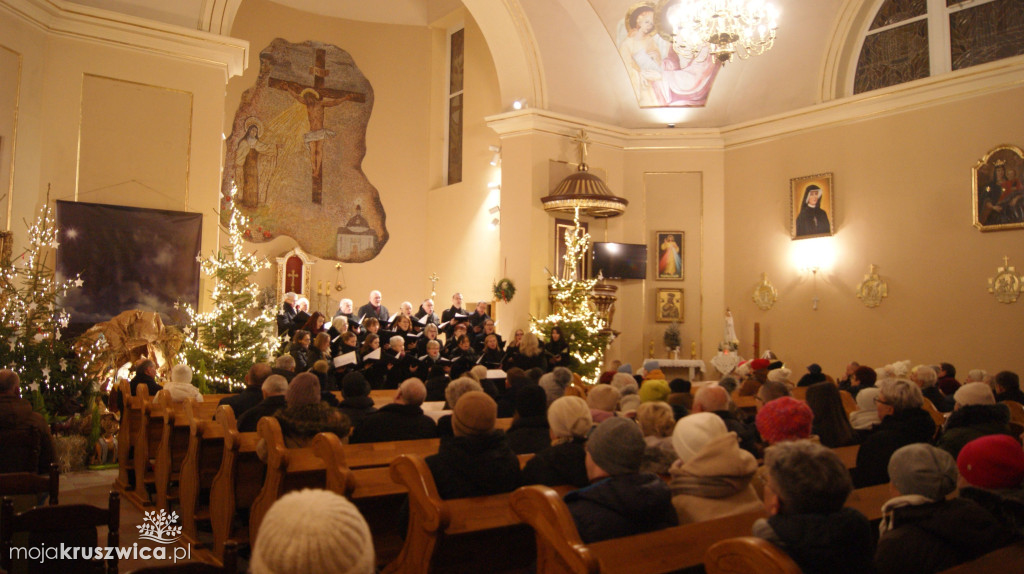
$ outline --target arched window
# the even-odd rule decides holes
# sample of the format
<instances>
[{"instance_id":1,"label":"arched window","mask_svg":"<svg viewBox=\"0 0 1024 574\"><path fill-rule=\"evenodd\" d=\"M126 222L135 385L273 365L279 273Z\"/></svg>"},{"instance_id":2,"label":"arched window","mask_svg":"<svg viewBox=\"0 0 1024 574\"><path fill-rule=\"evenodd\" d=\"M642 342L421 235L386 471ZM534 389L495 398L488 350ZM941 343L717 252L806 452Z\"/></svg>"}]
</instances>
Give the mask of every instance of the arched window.
<instances>
[{"instance_id":1,"label":"arched window","mask_svg":"<svg viewBox=\"0 0 1024 574\"><path fill-rule=\"evenodd\" d=\"M856 68L853 90L855 94L941 74L1001 59L1024 54L1024 0L884 0L880 5L864 36Z\"/></svg>"}]
</instances>

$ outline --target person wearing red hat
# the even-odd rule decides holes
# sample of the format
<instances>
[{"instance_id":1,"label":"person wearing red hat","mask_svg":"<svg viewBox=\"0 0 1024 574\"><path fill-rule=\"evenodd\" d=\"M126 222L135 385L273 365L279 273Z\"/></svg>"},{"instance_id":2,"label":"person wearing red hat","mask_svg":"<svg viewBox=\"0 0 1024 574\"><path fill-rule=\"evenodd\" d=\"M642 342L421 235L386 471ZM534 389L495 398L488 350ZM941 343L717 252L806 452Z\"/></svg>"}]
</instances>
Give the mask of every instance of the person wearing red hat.
<instances>
[{"instance_id":1,"label":"person wearing red hat","mask_svg":"<svg viewBox=\"0 0 1024 574\"><path fill-rule=\"evenodd\" d=\"M767 375L771 362L767 359L755 359L745 363L749 369L750 373L742 383L739 392L739 396L756 396L759 389L767 380Z\"/></svg>"},{"instance_id":2,"label":"person wearing red hat","mask_svg":"<svg viewBox=\"0 0 1024 574\"><path fill-rule=\"evenodd\" d=\"M972 500L989 510L994 515L1008 528L1014 530L1019 534L1024 534L1024 468L1024 450L1015 438L1001 434L992 434L973 440L962 448L957 459L957 465L960 475L960 497Z\"/></svg>"}]
</instances>

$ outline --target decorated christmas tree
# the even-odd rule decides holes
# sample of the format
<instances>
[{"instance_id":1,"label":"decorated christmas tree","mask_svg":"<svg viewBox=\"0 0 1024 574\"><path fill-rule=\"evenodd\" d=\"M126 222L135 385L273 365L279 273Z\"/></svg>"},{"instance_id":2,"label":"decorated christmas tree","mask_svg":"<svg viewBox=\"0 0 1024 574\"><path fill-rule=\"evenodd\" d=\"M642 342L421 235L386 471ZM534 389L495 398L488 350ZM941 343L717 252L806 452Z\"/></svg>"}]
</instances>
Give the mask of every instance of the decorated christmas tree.
<instances>
[{"instance_id":1,"label":"decorated christmas tree","mask_svg":"<svg viewBox=\"0 0 1024 574\"><path fill-rule=\"evenodd\" d=\"M177 360L192 366L197 386L206 392L228 392L243 387L245 374L254 363L267 360L279 345L274 308L260 304L258 285L248 279L252 274L269 267L269 263L265 258L244 250L243 236L248 220L236 210L233 200L235 191L234 187L226 203L229 245L208 258L199 258L204 273L214 281L212 293L213 309L206 313L201 313L187 304L182 305L190 320L185 329L185 339Z\"/></svg>"},{"instance_id":2,"label":"decorated christmas tree","mask_svg":"<svg viewBox=\"0 0 1024 574\"><path fill-rule=\"evenodd\" d=\"M12 369L20 375L22 396L30 400L35 409L52 421L82 410L87 403L93 386L84 373L82 363L90 358L79 359L72 350L70 340L64 338L63 330L67 328L71 315L60 306L60 300L70 289L83 286L81 278L57 278L51 262L59 245L57 227L52 217L50 206L45 204L34 224L28 227L28 246L20 255L0 260L0 367Z\"/></svg>"},{"instance_id":3,"label":"decorated christmas tree","mask_svg":"<svg viewBox=\"0 0 1024 574\"><path fill-rule=\"evenodd\" d=\"M546 340L550 340L552 327L559 326L566 342L572 359L568 367L581 376L586 383L594 385L599 377L605 349L612 336L605 330L605 323L598 315L590 300L591 293L598 280L585 280L577 276L578 265L586 255L590 242L590 236L579 226L579 211L577 207L574 219L575 227L565 233L566 252L564 256L564 271L562 277L551 277L551 285L555 300L552 313L541 319L531 318L531 331Z\"/></svg>"}]
</instances>

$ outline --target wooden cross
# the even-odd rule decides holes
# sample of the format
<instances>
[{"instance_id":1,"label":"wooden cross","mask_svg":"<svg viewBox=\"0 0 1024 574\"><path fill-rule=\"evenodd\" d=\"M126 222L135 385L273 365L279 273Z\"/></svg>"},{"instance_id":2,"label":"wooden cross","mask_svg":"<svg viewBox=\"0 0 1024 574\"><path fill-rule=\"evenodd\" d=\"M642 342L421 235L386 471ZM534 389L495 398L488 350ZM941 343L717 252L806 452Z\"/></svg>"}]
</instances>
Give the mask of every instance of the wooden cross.
<instances>
[{"instance_id":1,"label":"wooden cross","mask_svg":"<svg viewBox=\"0 0 1024 574\"><path fill-rule=\"evenodd\" d=\"M272 88L283 90L288 93L307 108L310 130L304 137L309 148L312 167L312 203L322 204L322 167L324 140L328 135L324 125L325 108L336 106L346 101L365 102L365 94L357 92L329 88L325 87L325 79L330 73L326 65L326 49L317 47L314 56L314 63L308 69L313 78L311 84L271 77L268 84Z\"/></svg>"}]
</instances>

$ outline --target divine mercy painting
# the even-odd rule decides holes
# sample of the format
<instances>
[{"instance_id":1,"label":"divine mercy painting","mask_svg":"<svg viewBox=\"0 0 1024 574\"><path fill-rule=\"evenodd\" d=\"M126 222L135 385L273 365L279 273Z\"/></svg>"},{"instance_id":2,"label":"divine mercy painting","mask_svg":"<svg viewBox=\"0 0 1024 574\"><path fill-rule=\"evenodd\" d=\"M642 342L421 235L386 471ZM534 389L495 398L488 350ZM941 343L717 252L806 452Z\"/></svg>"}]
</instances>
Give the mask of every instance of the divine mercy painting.
<instances>
[{"instance_id":1,"label":"divine mercy painting","mask_svg":"<svg viewBox=\"0 0 1024 574\"><path fill-rule=\"evenodd\" d=\"M377 191L360 168L366 152L366 131L374 100L372 87L349 54L337 46L311 41L297 44L278 38L260 53L260 71L255 86L244 91L227 142L221 206L232 200L250 222L244 233L247 240L262 243L282 234L294 238L304 251L321 258L349 262L361 262L375 258L388 239L384 210Z\"/></svg>"}]
</instances>

